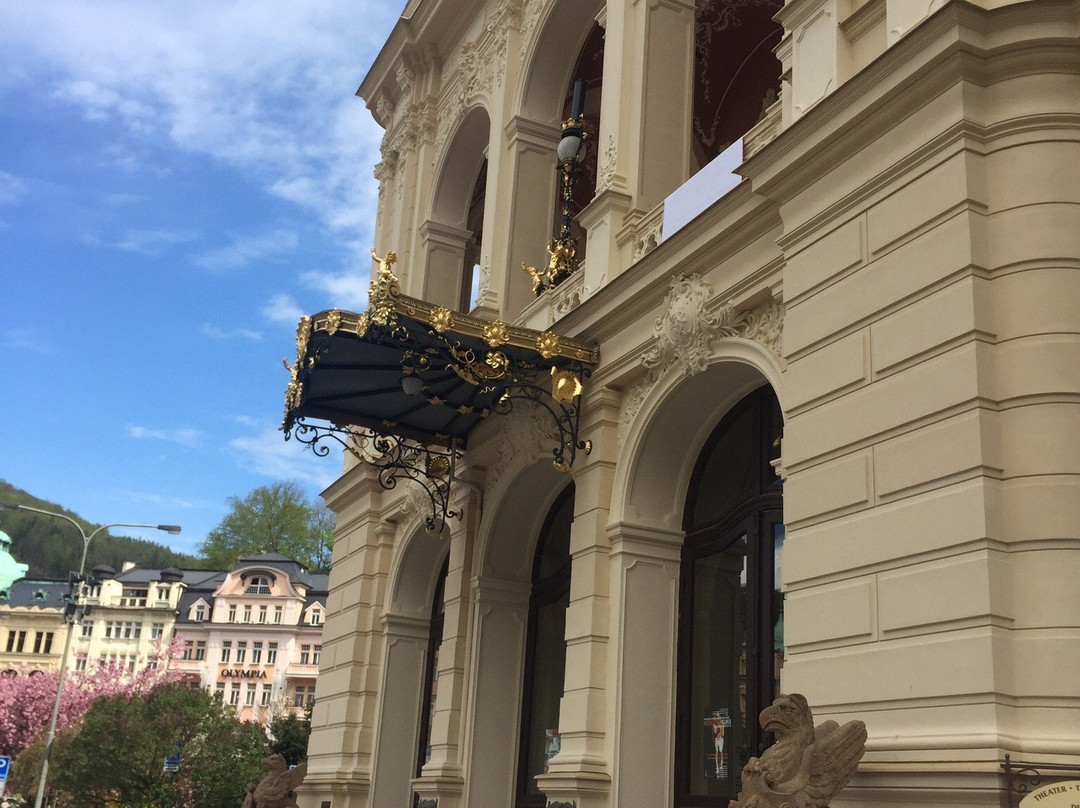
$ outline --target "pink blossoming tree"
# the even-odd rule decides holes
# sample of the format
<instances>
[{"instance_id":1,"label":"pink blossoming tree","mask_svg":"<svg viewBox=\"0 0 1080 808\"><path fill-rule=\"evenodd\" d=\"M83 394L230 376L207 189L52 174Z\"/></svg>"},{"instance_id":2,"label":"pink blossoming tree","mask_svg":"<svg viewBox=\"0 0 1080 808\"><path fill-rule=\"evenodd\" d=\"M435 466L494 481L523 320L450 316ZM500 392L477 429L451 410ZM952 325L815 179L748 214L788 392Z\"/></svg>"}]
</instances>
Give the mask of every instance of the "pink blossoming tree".
<instances>
[{"instance_id":1,"label":"pink blossoming tree","mask_svg":"<svg viewBox=\"0 0 1080 808\"><path fill-rule=\"evenodd\" d=\"M179 642L174 641L169 647L157 649L145 659L139 660L134 671L130 673L123 664L90 665L86 671L69 671L66 676L57 724L57 733L70 728L87 712L95 700L103 696L119 694L134 696L145 694L158 685L179 680L182 674L171 669L170 662L180 656ZM0 675L0 754L16 757L48 726L57 688L58 672L23 672L18 675Z\"/></svg>"}]
</instances>

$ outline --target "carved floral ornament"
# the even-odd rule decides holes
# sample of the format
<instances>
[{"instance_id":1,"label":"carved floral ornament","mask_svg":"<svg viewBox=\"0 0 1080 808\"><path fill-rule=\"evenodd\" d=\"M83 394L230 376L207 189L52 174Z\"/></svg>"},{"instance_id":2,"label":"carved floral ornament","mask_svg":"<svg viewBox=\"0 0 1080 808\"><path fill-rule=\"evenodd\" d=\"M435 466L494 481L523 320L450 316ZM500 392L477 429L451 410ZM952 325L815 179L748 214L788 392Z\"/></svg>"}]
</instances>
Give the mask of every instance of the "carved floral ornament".
<instances>
[{"instance_id":1,"label":"carved floral ornament","mask_svg":"<svg viewBox=\"0 0 1080 808\"><path fill-rule=\"evenodd\" d=\"M671 280L663 311L654 321L652 346L641 355L641 364L647 371L642 379L625 392L619 422L619 441L623 441L650 389L672 368L679 368L680 375L693 376L706 370L715 353L717 340L736 337L755 341L778 357L785 311L783 304L772 300L754 309L738 311L730 301L710 310L711 288L698 274L677 276Z\"/></svg>"}]
</instances>

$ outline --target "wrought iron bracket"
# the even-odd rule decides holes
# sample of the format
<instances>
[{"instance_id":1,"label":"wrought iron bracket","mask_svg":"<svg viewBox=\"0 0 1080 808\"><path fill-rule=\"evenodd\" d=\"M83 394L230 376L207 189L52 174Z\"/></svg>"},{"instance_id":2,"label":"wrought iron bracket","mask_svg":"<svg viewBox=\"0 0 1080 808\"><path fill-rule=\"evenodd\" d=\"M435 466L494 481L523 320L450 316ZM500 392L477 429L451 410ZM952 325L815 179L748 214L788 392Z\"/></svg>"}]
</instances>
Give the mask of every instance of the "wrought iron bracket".
<instances>
[{"instance_id":1,"label":"wrought iron bracket","mask_svg":"<svg viewBox=\"0 0 1080 808\"><path fill-rule=\"evenodd\" d=\"M429 500L430 514L425 517L426 530L430 535L440 536L448 518L461 518L462 512L453 510L449 506L450 490L457 461L463 456L457 447L446 448L429 446L397 436L379 434L370 429L306 423L302 416L285 433L286 440L294 437L300 443L307 445L318 457L326 457L332 449L325 441L334 441L359 460L376 468L379 485L386 490L394 490L401 479L412 480L420 485Z\"/></svg>"},{"instance_id":2,"label":"wrought iron bracket","mask_svg":"<svg viewBox=\"0 0 1080 808\"><path fill-rule=\"evenodd\" d=\"M1005 773L1007 808L1016 808L1027 794L1058 781L1069 779L1080 779L1080 764L1069 764L1049 762L1021 761L1013 761L1007 753L1001 766Z\"/></svg>"}]
</instances>

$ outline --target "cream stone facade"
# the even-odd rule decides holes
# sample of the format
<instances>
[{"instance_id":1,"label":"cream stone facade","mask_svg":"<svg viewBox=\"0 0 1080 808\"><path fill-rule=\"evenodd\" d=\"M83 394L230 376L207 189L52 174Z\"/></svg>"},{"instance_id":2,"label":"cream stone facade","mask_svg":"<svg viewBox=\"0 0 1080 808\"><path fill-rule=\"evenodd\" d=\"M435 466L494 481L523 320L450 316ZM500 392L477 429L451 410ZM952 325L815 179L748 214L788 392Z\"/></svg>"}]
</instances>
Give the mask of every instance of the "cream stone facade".
<instances>
[{"instance_id":1,"label":"cream stone facade","mask_svg":"<svg viewBox=\"0 0 1080 808\"><path fill-rule=\"evenodd\" d=\"M67 582L23 578L14 582L0 594L0 675L33 675L38 672L58 670L68 627L62 618L65 604L62 599L68 592Z\"/></svg>"},{"instance_id":2,"label":"cream stone facade","mask_svg":"<svg viewBox=\"0 0 1080 808\"><path fill-rule=\"evenodd\" d=\"M1080 1L794 0L775 10L775 38L777 94L719 103L718 122L753 109L730 184L700 181L699 168L730 138L704 138L695 78L703 62L701 14L721 14L710 35L738 28L739 16L767 3L661 0L411 0L359 92L385 131L375 245L394 252L403 293L459 310L472 273L478 272L477 314L598 344L600 357L581 399L581 437L592 442L567 474L553 468L547 423L527 406L487 420L472 433L452 489L453 517L438 538L423 530L423 497L411 482L386 491L369 465L352 460L324 496L338 520L303 808L426 808L726 806L744 758L761 750L755 710L779 691L805 693L818 721L863 719L870 734L861 770L833 806L1003 806L1002 756L1074 762L1080 752L1080 143ZM570 280L534 299L521 263L544 262L556 215L555 149L572 82L587 63L600 66L586 99L596 193L575 219L587 243L582 267ZM727 720L732 731L726 753L701 734ZM735 69L728 89L752 79Z\"/></svg>"}]
</instances>

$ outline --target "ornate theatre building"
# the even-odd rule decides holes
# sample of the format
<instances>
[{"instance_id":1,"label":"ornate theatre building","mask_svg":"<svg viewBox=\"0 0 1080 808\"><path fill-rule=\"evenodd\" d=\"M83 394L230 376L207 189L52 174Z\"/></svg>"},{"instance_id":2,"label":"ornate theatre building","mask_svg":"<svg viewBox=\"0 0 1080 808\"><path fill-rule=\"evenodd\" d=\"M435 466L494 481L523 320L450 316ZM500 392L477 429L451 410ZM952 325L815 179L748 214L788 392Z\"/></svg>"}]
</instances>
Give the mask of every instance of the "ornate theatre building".
<instances>
[{"instance_id":1,"label":"ornate theatre building","mask_svg":"<svg viewBox=\"0 0 1080 808\"><path fill-rule=\"evenodd\" d=\"M1004 806L1003 757L1074 764L1080 751L1080 1L1063 0L411 0L358 92L384 129L370 309L320 312L301 320L286 409L286 435L324 450L345 445L344 473L324 494L338 521L303 808L674 808L727 805L739 790L741 767L770 742L756 716L780 692L806 694L818 720L864 719L870 736L861 769L833 806Z\"/></svg>"}]
</instances>

